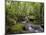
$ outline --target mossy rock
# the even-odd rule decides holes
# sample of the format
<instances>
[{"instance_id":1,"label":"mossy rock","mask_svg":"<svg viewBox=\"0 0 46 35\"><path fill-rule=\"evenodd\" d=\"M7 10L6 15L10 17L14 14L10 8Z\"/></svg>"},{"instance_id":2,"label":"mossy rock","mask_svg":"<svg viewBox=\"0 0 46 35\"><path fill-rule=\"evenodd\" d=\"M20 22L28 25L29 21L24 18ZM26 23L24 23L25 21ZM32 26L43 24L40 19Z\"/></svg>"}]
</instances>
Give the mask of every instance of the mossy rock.
<instances>
[{"instance_id":1,"label":"mossy rock","mask_svg":"<svg viewBox=\"0 0 46 35\"><path fill-rule=\"evenodd\" d=\"M18 24L17 22L17 24L11 27L11 32L19 32L23 31L23 29L24 25L22 24Z\"/></svg>"}]
</instances>

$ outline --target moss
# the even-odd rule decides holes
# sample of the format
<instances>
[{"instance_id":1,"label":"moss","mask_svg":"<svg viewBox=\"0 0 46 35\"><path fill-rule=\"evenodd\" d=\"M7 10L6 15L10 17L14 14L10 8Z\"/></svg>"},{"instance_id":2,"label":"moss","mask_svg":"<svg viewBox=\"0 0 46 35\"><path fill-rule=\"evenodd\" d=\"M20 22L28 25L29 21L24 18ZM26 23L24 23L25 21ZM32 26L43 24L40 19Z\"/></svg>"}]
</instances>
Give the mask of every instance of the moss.
<instances>
[{"instance_id":1,"label":"moss","mask_svg":"<svg viewBox=\"0 0 46 35\"><path fill-rule=\"evenodd\" d=\"M17 23L17 24L11 27L11 32L19 32L23 31L23 29L24 25L22 24Z\"/></svg>"}]
</instances>

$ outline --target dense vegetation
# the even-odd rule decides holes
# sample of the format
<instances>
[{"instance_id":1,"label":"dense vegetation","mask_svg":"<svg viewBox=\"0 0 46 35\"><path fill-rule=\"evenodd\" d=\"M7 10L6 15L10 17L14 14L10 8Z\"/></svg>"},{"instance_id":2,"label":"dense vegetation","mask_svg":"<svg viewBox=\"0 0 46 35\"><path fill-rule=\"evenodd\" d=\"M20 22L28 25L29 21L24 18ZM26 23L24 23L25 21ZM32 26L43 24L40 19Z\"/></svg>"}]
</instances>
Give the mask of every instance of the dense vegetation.
<instances>
[{"instance_id":1,"label":"dense vegetation","mask_svg":"<svg viewBox=\"0 0 46 35\"><path fill-rule=\"evenodd\" d=\"M24 20L30 22L32 22L32 24L40 25L45 23L44 22L43 19L44 21L44 4L43 3L33 2L25 2L13 1L6 1L6 9L5 7L6 11L6 25L8 29L7 32L19 32L24 31L23 28L25 24L24 24L20 21ZM25 19L26 16L28 20Z\"/></svg>"}]
</instances>

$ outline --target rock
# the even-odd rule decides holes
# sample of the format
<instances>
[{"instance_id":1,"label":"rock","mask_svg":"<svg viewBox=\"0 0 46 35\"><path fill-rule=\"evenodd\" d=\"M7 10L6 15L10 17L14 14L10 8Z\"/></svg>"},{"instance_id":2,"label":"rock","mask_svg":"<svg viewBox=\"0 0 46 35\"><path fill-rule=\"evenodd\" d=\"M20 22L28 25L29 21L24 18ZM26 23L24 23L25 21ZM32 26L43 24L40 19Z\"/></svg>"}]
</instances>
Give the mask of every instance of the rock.
<instances>
[{"instance_id":1,"label":"rock","mask_svg":"<svg viewBox=\"0 0 46 35\"><path fill-rule=\"evenodd\" d=\"M27 30L32 33L36 33L43 32L43 28L39 25L35 25L33 24L29 23L25 25L26 30Z\"/></svg>"}]
</instances>

